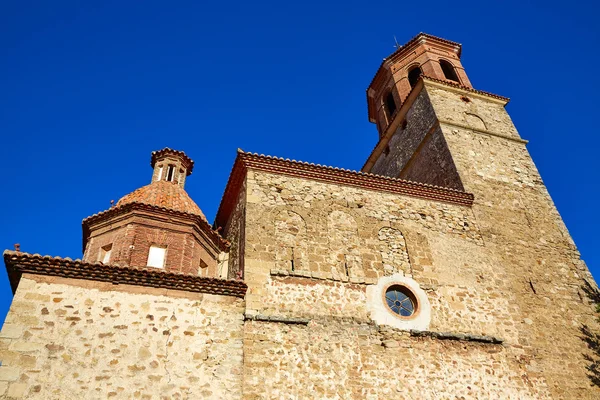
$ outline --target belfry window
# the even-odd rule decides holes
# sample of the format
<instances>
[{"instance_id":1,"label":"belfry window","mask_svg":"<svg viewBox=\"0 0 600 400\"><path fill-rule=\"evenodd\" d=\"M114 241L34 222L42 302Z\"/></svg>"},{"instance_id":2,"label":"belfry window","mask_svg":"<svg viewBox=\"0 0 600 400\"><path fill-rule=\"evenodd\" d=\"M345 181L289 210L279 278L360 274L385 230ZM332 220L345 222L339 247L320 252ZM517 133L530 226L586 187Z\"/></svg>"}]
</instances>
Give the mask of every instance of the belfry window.
<instances>
[{"instance_id":1,"label":"belfry window","mask_svg":"<svg viewBox=\"0 0 600 400\"><path fill-rule=\"evenodd\" d=\"M439 62L443 72L446 79L449 80L456 82L459 82L459 80L455 70L452 64L449 62L445 60L439 60Z\"/></svg>"},{"instance_id":2,"label":"belfry window","mask_svg":"<svg viewBox=\"0 0 600 400\"><path fill-rule=\"evenodd\" d=\"M385 98L385 102L386 108L390 117L396 112L397 108L395 100L392 92L389 92Z\"/></svg>"},{"instance_id":3,"label":"belfry window","mask_svg":"<svg viewBox=\"0 0 600 400\"><path fill-rule=\"evenodd\" d=\"M415 66L410 70L408 74L408 78L411 88L413 88L416 84L418 80L422 73L422 71L420 67L419 66Z\"/></svg>"},{"instance_id":4,"label":"belfry window","mask_svg":"<svg viewBox=\"0 0 600 400\"><path fill-rule=\"evenodd\" d=\"M175 169L175 167L171 165L170 164L167 168L167 172L166 179L168 181L173 181Z\"/></svg>"}]
</instances>

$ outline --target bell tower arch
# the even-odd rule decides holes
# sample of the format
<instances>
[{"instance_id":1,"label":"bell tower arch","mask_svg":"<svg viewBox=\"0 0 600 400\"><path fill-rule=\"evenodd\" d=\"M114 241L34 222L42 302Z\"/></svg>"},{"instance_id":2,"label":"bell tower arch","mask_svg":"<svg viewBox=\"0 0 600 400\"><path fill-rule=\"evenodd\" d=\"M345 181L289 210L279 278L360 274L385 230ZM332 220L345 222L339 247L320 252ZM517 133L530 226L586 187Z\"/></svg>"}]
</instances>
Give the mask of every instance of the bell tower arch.
<instances>
[{"instance_id":1,"label":"bell tower arch","mask_svg":"<svg viewBox=\"0 0 600 400\"><path fill-rule=\"evenodd\" d=\"M422 32L404 45L398 47L394 53L384 59L367 90L369 120L377 125L380 137L385 133L395 116L396 112L405 101L421 76L425 76L455 83L471 88L471 84L460 61L461 51L461 44L423 33ZM390 95L394 97L394 102L390 102Z\"/></svg>"}]
</instances>

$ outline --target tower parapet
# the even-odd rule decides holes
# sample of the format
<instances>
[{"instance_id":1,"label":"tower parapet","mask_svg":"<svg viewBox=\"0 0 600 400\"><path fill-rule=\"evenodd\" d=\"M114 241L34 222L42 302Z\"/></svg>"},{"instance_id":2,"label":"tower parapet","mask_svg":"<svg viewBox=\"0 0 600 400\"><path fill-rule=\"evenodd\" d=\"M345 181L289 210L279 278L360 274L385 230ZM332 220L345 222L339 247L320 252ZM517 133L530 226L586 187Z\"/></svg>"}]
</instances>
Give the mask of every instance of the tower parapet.
<instances>
[{"instance_id":1,"label":"tower parapet","mask_svg":"<svg viewBox=\"0 0 600 400\"><path fill-rule=\"evenodd\" d=\"M185 185L185 181L187 176L191 175L194 163L184 152L175 150L169 148L165 148L161 150L152 152L151 161L151 166L154 170L152 178L152 182L163 181L176 183L183 188Z\"/></svg>"}]
</instances>

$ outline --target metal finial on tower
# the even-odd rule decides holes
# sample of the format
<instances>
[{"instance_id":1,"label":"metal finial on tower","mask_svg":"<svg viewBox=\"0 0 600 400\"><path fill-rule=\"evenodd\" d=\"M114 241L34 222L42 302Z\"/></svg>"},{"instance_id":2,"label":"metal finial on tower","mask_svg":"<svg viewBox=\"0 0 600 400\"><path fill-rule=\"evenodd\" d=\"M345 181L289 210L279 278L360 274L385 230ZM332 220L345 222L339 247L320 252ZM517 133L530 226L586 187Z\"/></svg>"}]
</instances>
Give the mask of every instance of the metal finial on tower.
<instances>
[{"instance_id":1,"label":"metal finial on tower","mask_svg":"<svg viewBox=\"0 0 600 400\"><path fill-rule=\"evenodd\" d=\"M395 35L393 36L394 38L395 45L393 46L397 49L396 50L400 49L400 47L402 47L398 42L396 37Z\"/></svg>"}]
</instances>

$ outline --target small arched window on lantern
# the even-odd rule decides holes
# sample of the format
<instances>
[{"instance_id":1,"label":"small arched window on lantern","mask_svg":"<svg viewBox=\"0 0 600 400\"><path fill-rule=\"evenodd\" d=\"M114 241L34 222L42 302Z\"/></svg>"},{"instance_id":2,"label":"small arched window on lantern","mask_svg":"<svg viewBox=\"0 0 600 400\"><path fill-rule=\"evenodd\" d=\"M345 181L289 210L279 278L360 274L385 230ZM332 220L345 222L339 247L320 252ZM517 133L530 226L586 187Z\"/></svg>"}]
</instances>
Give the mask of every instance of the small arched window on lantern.
<instances>
[{"instance_id":1,"label":"small arched window on lantern","mask_svg":"<svg viewBox=\"0 0 600 400\"><path fill-rule=\"evenodd\" d=\"M171 182L174 181L175 167L174 165L168 165L167 169L166 180Z\"/></svg>"},{"instance_id":2,"label":"small arched window on lantern","mask_svg":"<svg viewBox=\"0 0 600 400\"><path fill-rule=\"evenodd\" d=\"M439 62L443 72L446 79L449 80L459 83L459 79L457 75L453 65L449 62L445 60L440 59Z\"/></svg>"},{"instance_id":3,"label":"small arched window on lantern","mask_svg":"<svg viewBox=\"0 0 600 400\"><path fill-rule=\"evenodd\" d=\"M397 106L392 92L391 91L386 95L385 100L385 104L388 114L389 117L393 116L397 109Z\"/></svg>"},{"instance_id":4,"label":"small arched window on lantern","mask_svg":"<svg viewBox=\"0 0 600 400\"><path fill-rule=\"evenodd\" d=\"M421 69L418 65L411 68L408 73L408 79L411 87L413 89L422 73Z\"/></svg>"}]
</instances>

